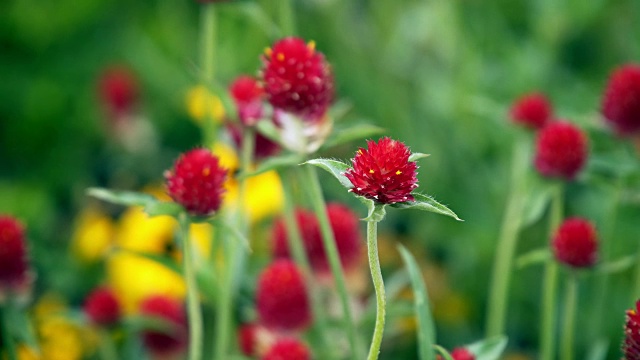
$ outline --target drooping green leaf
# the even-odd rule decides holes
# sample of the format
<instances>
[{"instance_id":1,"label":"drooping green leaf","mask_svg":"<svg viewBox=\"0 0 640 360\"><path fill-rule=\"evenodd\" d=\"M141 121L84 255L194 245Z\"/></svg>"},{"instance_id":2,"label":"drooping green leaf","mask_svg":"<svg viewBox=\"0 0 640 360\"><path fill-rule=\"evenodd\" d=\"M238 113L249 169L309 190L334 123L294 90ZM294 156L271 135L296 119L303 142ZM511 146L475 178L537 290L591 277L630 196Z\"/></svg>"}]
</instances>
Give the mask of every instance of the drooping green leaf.
<instances>
[{"instance_id":1,"label":"drooping green leaf","mask_svg":"<svg viewBox=\"0 0 640 360\"><path fill-rule=\"evenodd\" d=\"M368 124L359 124L343 129L336 129L331 137L323 144L322 148L324 149L329 148L352 141L370 137L379 134L383 133L385 129L372 125Z\"/></svg>"},{"instance_id":2,"label":"drooping green leaf","mask_svg":"<svg viewBox=\"0 0 640 360\"><path fill-rule=\"evenodd\" d=\"M262 29L267 36L274 40L280 38L282 35L280 28L275 24L271 18L258 3L250 1L237 2L236 8L248 18L261 29Z\"/></svg>"},{"instance_id":3,"label":"drooping green leaf","mask_svg":"<svg viewBox=\"0 0 640 360\"><path fill-rule=\"evenodd\" d=\"M354 107L352 102L344 99L340 99L330 107L329 111L329 115L334 122L338 122L350 112Z\"/></svg>"},{"instance_id":4,"label":"drooping green leaf","mask_svg":"<svg viewBox=\"0 0 640 360\"><path fill-rule=\"evenodd\" d=\"M145 207L144 210L150 217L167 215L168 216L177 217L180 212L184 211L184 208L180 205L173 202L156 201L148 203Z\"/></svg>"},{"instance_id":5,"label":"drooping green leaf","mask_svg":"<svg viewBox=\"0 0 640 360\"><path fill-rule=\"evenodd\" d=\"M236 177L240 180L249 177L257 175L269 171L282 169L288 167L299 165L304 159L303 155L297 154L286 154L286 155L271 157L260 164L255 170L247 174L241 173Z\"/></svg>"},{"instance_id":6,"label":"drooping green leaf","mask_svg":"<svg viewBox=\"0 0 640 360\"><path fill-rule=\"evenodd\" d=\"M408 270L409 275L414 293L414 297L416 316L418 323L418 341L420 360L433 360L435 357L432 349L435 345L435 339L436 339L434 322L431 314L427 289L416 261L412 254L403 246L399 244L398 248Z\"/></svg>"},{"instance_id":7,"label":"drooping green leaf","mask_svg":"<svg viewBox=\"0 0 640 360\"><path fill-rule=\"evenodd\" d=\"M434 345L433 347L440 353L445 360L454 360L450 353L444 348L442 346L438 345Z\"/></svg>"},{"instance_id":8,"label":"drooping green leaf","mask_svg":"<svg viewBox=\"0 0 640 360\"><path fill-rule=\"evenodd\" d=\"M531 251L516 258L515 263L515 268L522 269L532 265L541 264L545 263L546 261L550 259L552 255L548 247L537 249Z\"/></svg>"},{"instance_id":9,"label":"drooping green leaf","mask_svg":"<svg viewBox=\"0 0 640 360\"><path fill-rule=\"evenodd\" d=\"M507 336L496 336L476 342L464 347L469 351L474 354L476 360L498 360L506 347L508 340Z\"/></svg>"},{"instance_id":10,"label":"drooping green leaf","mask_svg":"<svg viewBox=\"0 0 640 360\"><path fill-rule=\"evenodd\" d=\"M431 156L429 155L431 154L417 153L413 153L409 156L408 161L413 162L423 158Z\"/></svg>"},{"instance_id":11,"label":"drooping green leaf","mask_svg":"<svg viewBox=\"0 0 640 360\"><path fill-rule=\"evenodd\" d=\"M350 167L346 164L337 160L330 159L319 158L306 161L304 164L308 164L312 165L317 166L325 170L331 174L345 187L349 189L353 188L353 186L349 180L344 174Z\"/></svg>"},{"instance_id":12,"label":"drooping green leaf","mask_svg":"<svg viewBox=\"0 0 640 360\"><path fill-rule=\"evenodd\" d=\"M128 206L147 206L158 201L156 198L148 194L128 191L117 191L101 188L90 188L86 191L88 195L104 201L110 202L110 203Z\"/></svg>"},{"instance_id":13,"label":"drooping green leaf","mask_svg":"<svg viewBox=\"0 0 640 360\"><path fill-rule=\"evenodd\" d=\"M536 182L529 190L524 205L522 227L526 227L531 225L537 221L543 216L544 212L551 200L554 192L554 186L548 182Z\"/></svg>"},{"instance_id":14,"label":"drooping green leaf","mask_svg":"<svg viewBox=\"0 0 640 360\"><path fill-rule=\"evenodd\" d=\"M415 193L417 194L413 194L415 200L413 201L391 204L391 206L396 208L403 209L414 209L432 212L444 215L449 216L459 221L463 221L451 210L445 206L441 204L431 197L423 194Z\"/></svg>"},{"instance_id":15,"label":"drooping green leaf","mask_svg":"<svg viewBox=\"0 0 640 360\"><path fill-rule=\"evenodd\" d=\"M608 262L601 264L596 267L596 272L607 274L612 274L622 272L627 270L631 268L636 265L636 255L630 255L620 259Z\"/></svg>"}]
</instances>

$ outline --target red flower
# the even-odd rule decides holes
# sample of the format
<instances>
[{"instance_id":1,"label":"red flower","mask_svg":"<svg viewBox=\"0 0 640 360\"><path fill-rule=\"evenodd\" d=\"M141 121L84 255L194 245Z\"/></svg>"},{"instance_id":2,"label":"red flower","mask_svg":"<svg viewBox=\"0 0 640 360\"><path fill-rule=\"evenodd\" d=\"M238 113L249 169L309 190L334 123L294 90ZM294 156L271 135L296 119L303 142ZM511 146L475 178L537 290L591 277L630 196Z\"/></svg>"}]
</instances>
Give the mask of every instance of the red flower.
<instances>
[{"instance_id":1,"label":"red flower","mask_svg":"<svg viewBox=\"0 0 640 360\"><path fill-rule=\"evenodd\" d=\"M137 79L130 69L118 66L110 68L104 71L99 80L99 94L102 102L111 116L118 117L130 113L139 100L139 89Z\"/></svg>"},{"instance_id":2,"label":"red flower","mask_svg":"<svg viewBox=\"0 0 640 360\"><path fill-rule=\"evenodd\" d=\"M230 88L230 91L238 110L239 117L242 123L247 126L253 126L262 116L263 112L262 99L264 95L264 90L257 81L257 80L249 76L240 76L233 82Z\"/></svg>"},{"instance_id":3,"label":"red flower","mask_svg":"<svg viewBox=\"0 0 640 360\"><path fill-rule=\"evenodd\" d=\"M266 158L274 155L278 153L281 149L279 145L275 142L258 132L255 133L254 153L254 157L258 160ZM236 123L227 123L227 128L234 142L239 149L242 145L242 130L240 126Z\"/></svg>"},{"instance_id":4,"label":"red flower","mask_svg":"<svg viewBox=\"0 0 640 360\"><path fill-rule=\"evenodd\" d=\"M302 275L293 262L283 259L276 261L263 271L259 278L256 294L256 304L260 323L271 329L282 330L300 330L308 326L311 320L310 305L306 286Z\"/></svg>"},{"instance_id":5,"label":"red flower","mask_svg":"<svg viewBox=\"0 0 640 360\"><path fill-rule=\"evenodd\" d=\"M309 349L305 344L296 339L290 338L285 338L276 342L262 358L262 360L311 360L311 355Z\"/></svg>"},{"instance_id":6,"label":"red flower","mask_svg":"<svg viewBox=\"0 0 640 360\"><path fill-rule=\"evenodd\" d=\"M334 93L334 82L331 70L322 53L316 51L314 43L305 44L301 38L289 37L281 40L274 44L272 49L268 49L263 60L262 76L267 97L272 106L298 115L309 120L316 120L321 118L325 113L333 99Z\"/></svg>"},{"instance_id":7,"label":"red flower","mask_svg":"<svg viewBox=\"0 0 640 360\"><path fill-rule=\"evenodd\" d=\"M620 136L631 135L640 132L640 65L636 64L628 64L615 70L610 78L602 100L602 112L606 120Z\"/></svg>"},{"instance_id":8,"label":"red flower","mask_svg":"<svg viewBox=\"0 0 640 360\"><path fill-rule=\"evenodd\" d=\"M361 254L362 244L362 238L359 228L359 220L355 213L345 206L337 203L330 203L327 207L327 212L334 235L342 266L346 269L352 268L358 261ZM313 269L321 273L327 273L329 269L329 263L324 248L319 223L314 213L301 209L296 209L296 218L303 240L306 252ZM290 258L290 252L287 233L284 221L281 217L274 224L272 235L272 241L275 257L280 257Z\"/></svg>"},{"instance_id":9,"label":"red flower","mask_svg":"<svg viewBox=\"0 0 640 360\"><path fill-rule=\"evenodd\" d=\"M383 136L377 143L371 140L367 141L368 149L360 148L352 160L353 168L346 171L345 175L354 186L350 191L358 195L383 203L390 204L398 202L413 201L414 199L411 193L417 186L417 163L408 160L411 153L406 144Z\"/></svg>"},{"instance_id":10,"label":"red flower","mask_svg":"<svg viewBox=\"0 0 640 360\"><path fill-rule=\"evenodd\" d=\"M25 238L24 229L21 223L16 219L10 216L4 215L0 215L0 294L6 290L13 291L17 291L26 285L29 279L28 271L29 269L25 244Z\"/></svg>"},{"instance_id":11,"label":"red flower","mask_svg":"<svg viewBox=\"0 0 640 360\"><path fill-rule=\"evenodd\" d=\"M92 322L98 325L107 326L112 325L118 322L121 316L121 310L120 305L112 290L107 288L99 288L90 293L85 302L84 307L84 311Z\"/></svg>"},{"instance_id":12,"label":"red flower","mask_svg":"<svg viewBox=\"0 0 640 360\"><path fill-rule=\"evenodd\" d=\"M469 351L465 348L455 348L451 353L452 358L455 360L475 360L475 356Z\"/></svg>"},{"instance_id":13,"label":"red flower","mask_svg":"<svg viewBox=\"0 0 640 360\"><path fill-rule=\"evenodd\" d=\"M560 121L549 124L538 133L536 144L535 166L540 173L547 177L559 177L568 180L572 180L583 167L586 161L588 149L587 148L587 138L579 128L569 123Z\"/></svg>"},{"instance_id":14,"label":"red flower","mask_svg":"<svg viewBox=\"0 0 640 360\"><path fill-rule=\"evenodd\" d=\"M258 329L257 325L253 323L245 324L239 327L238 334L238 339L241 351L244 355L251 356L255 355L256 349L256 333Z\"/></svg>"},{"instance_id":15,"label":"red flower","mask_svg":"<svg viewBox=\"0 0 640 360\"><path fill-rule=\"evenodd\" d=\"M515 101L510 111L511 120L516 123L532 129L542 129L548 122L552 120L553 112L552 106L544 95L540 93L532 93L523 96Z\"/></svg>"},{"instance_id":16,"label":"red flower","mask_svg":"<svg viewBox=\"0 0 640 360\"><path fill-rule=\"evenodd\" d=\"M142 335L144 344L151 352L157 355L166 355L178 353L185 349L187 342L187 321L182 304L175 300L164 296L151 296L143 301L140 306L140 313L144 315L157 317L173 325L168 331L150 330L144 331Z\"/></svg>"},{"instance_id":17,"label":"red flower","mask_svg":"<svg viewBox=\"0 0 640 360\"><path fill-rule=\"evenodd\" d=\"M206 216L216 211L220 208L224 191L223 185L226 179L227 171L219 166L219 159L208 150L199 148L190 151L181 155L176 162L173 170L165 172L167 190L172 199L183 206L188 212L195 215Z\"/></svg>"},{"instance_id":18,"label":"red flower","mask_svg":"<svg viewBox=\"0 0 640 360\"><path fill-rule=\"evenodd\" d=\"M579 218L571 218L564 221L558 230L557 230L552 242L553 251L555 256L558 261L569 266L576 267L589 267L594 265L597 259L597 254L598 242L595 228L589 221Z\"/></svg>"},{"instance_id":19,"label":"red flower","mask_svg":"<svg viewBox=\"0 0 640 360\"><path fill-rule=\"evenodd\" d=\"M625 338L622 347L622 352L623 350L625 360L640 360L640 301L637 301L635 305L635 309L626 310L626 319L624 328Z\"/></svg>"}]
</instances>

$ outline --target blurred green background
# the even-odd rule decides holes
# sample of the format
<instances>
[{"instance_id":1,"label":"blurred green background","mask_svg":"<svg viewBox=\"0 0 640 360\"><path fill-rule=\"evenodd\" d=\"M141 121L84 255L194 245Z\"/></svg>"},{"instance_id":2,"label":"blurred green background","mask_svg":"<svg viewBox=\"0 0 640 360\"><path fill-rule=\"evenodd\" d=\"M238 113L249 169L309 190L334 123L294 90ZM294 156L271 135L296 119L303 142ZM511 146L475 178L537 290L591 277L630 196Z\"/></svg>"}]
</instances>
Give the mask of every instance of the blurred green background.
<instances>
[{"instance_id":1,"label":"blurred green background","mask_svg":"<svg viewBox=\"0 0 640 360\"><path fill-rule=\"evenodd\" d=\"M353 0L300 0L294 2L298 36L314 41L334 67L338 97L351 103L354 108L344 122L365 119L388 130L386 134L406 142L414 151L432 154L420 164L420 188L455 210L465 223L412 212L390 212L380 231L413 244L418 256L443 267L457 304L438 320L439 342L449 348L482 338L488 286L497 237L506 200L512 144L517 132L506 117L511 102L521 94L537 89L548 94L559 116L578 123L590 131L592 153L599 154L625 145L607 134L598 116L601 93L611 70L620 64L640 60L640 0L540 0L536 1L488 0ZM77 289L79 282L64 264L56 264L67 256L74 218L87 202L85 189L90 186L108 186L113 173L120 173L132 189L160 179L163 170L169 167L177 154L200 143L200 133L185 111L185 92L197 83L199 56L199 5L194 1L158 0L133 1L111 0L4 0L0 4L0 212L16 214L28 224L39 289L54 288L76 301L85 289ZM276 20L275 0L226 2L220 4L216 77L222 85L242 73L256 73L261 52L281 35L271 22ZM96 87L101 71L112 65L128 65L140 80L142 112L158 133L158 150L132 154L117 147L108 132ZM514 271L508 318L509 350L535 355L539 309L541 265ZM587 216L604 228L612 196L611 177L592 176L592 171L568 186L567 214ZM625 309L631 307L630 289L631 271L613 275L602 333L610 335L610 358L617 358ZM623 203L615 230L607 232L613 257L638 251L640 205ZM522 230L518 253L543 246L548 241L544 216ZM586 326L594 310L589 308L593 279L586 276L580 297L579 328ZM348 159L364 141L341 147L325 155ZM329 198L350 201L340 188L327 178L325 190ZM585 354L592 339L577 330L578 354ZM411 353L411 345L397 345L391 337L385 347Z\"/></svg>"}]
</instances>

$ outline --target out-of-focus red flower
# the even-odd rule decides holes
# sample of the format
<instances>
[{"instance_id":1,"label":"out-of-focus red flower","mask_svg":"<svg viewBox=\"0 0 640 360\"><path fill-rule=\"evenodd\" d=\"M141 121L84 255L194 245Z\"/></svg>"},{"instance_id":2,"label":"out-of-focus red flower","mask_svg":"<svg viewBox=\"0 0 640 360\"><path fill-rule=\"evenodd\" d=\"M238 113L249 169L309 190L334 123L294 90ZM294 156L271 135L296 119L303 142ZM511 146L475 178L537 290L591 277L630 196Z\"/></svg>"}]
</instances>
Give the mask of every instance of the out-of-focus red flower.
<instances>
[{"instance_id":1,"label":"out-of-focus red flower","mask_svg":"<svg viewBox=\"0 0 640 360\"><path fill-rule=\"evenodd\" d=\"M139 101L139 87L137 78L129 68L122 66L114 66L105 70L100 76L99 83L99 92L100 98L109 115L117 119L132 112Z\"/></svg>"},{"instance_id":2,"label":"out-of-focus red flower","mask_svg":"<svg viewBox=\"0 0 640 360\"><path fill-rule=\"evenodd\" d=\"M539 132L536 141L536 153L534 162L537 169L543 176L563 178L566 180L572 180L583 167L586 162L588 150L587 138L581 130L574 125L567 122L557 121L548 125Z\"/></svg>"},{"instance_id":3,"label":"out-of-focus red flower","mask_svg":"<svg viewBox=\"0 0 640 360\"><path fill-rule=\"evenodd\" d=\"M186 347L188 337L187 326L187 321L182 304L174 299L164 296L150 296L142 302L140 306L140 313L144 315L157 317L167 322L172 326L165 333L158 330L145 330L142 335L144 344L151 352L157 355L169 355L178 353L184 350Z\"/></svg>"},{"instance_id":4,"label":"out-of-focus red flower","mask_svg":"<svg viewBox=\"0 0 640 360\"><path fill-rule=\"evenodd\" d=\"M377 143L372 140L367 141L368 149L360 148L352 160L353 167L346 171L345 176L349 179L353 186L349 191L381 203L389 204L414 200L411 193L417 186L417 164L413 161L409 161L410 150L404 143L383 136Z\"/></svg>"},{"instance_id":5,"label":"out-of-focus red flower","mask_svg":"<svg viewBox=\"0 0 640 360\"><path fill-rule=\"evenodd\" d=\"M167 190L172 199L183 206L188 212L195 215L204 216L212 214L220 208L224 191L224 185L227 175L227 171L220 166L219 159L208 150L202 148L198 148L187 152L181 155L175 163L173 170L165 172Z\"/></svg>"},{"instance_id":6,"label":"out-of-focus red flower","mask_svg":"<svg viewBox=\"0 0 640 360\"><path fill-rule=\"evenodd\" d=\"M277 154L281 149L279 145L275 142L256 131L255 137L254 152L254 157L258 160L264 159ZM236 123L227 123L227 128L234 142L239 149L242 145L242 130L240 126Z\"/></svg>"},{"instance_id":7,"label":"out-of-focus red flower","mask_svg":"<svg viewBox=\"0 0 640 360\"><path fill-rule=\"evenodd\" d=\"M455 348L451 353L452 358L455 360L475 360L475 356L469 351L465 348Z\"/></svg>"},{"instance_id":8,"label":"out-of-focus red flower","mask_svg":"<svg viewBox=\"0 0 640 360\"><path fill-rule=\"evenodd\" d=\"M618 134L622 136L637 134L640 132L640 64L627 64L616 69L610 77L602 99L602 112L606 121L614 130Z\"/></svg>"},{"instance_id":9,"label":"out-of-focus red flower","mask_svg":"<svg viewBox=\"0 0 640 360\"><path fill-rule=\"evenodd\" d=\"M595 228L588 220L580 218L569 218L563 222L557 231L552 241L552 245L555 257L559 262L572 267L590 267L594 265L597 259L598 240Z\"/></svg>"},{"instance_id":10,"label":"out-of-focus red flower","mask_svg":"<svg viewBox=\"0 0 640 360\"><path fill-rule=\"evenodd\" d=\"M6 292L19 292L28 285L29 279L29 268L27 256L25 234L23 225L18 220L11 216L5 215L0 215L0 298L2 298L2 294Z\"/></svg>"},{"instance_id":11,"label":"out-of-focus red flower","mask_svg":"<svg viewBox=\"0 0 640 360\"><path fill-rule=\"evenodd\" d=\"M236 78L230 87L231 94L237 108L240 121L246 126L251 126L255 125L257 121L261 119L263 114L263 107L262 102L264 95L264 91L262 87L255 78L244 75Z\"/></svg>"},{"instance_id":12,"label":"out-of-focus red flower","mask_svg":"<svg viewBox=\"0 0 640 360\"><path fill-rule=\"evenodd\" d=\"M239 328L238 333L238 339L241 351L244 355L251 356L255 355L256 345L256 333L259 325L252 323L244 324Z\"/></svg>"},{"instance_id":13,"label":"out-of-focus red flower","mask_svg":"<svg viewBox=\"0 0 640 360\"><path fill-rule=\"evenodd\" d=\"M91 292L85 301L84 307L84 311L92 322L98 325L105 326L109 326L118 322L121 317L121 307L113 291L108 288L98 288Z\"/></svg>"},{"instance_id":14,"label":"out-of-focus red flower","mask_svg":"<svg viewBox=\"0 0 640 360\"><path fill-rule=\"evenodd\" d=\"M622 347L625 360L640 360L640 300L635 303L635 308L626 311L626 317L624 329L625 337Z\"/></svg>"},{"instance_id":15,"label":"out-of-focus red flower","mask_svg":"<svg viewBox=\"0 0 640 360\"><path fill-rule=\"evenodd\" d=\"M532 129L541 129L552 120L553 114L553 110L552 106L546 97L540 93L530 93L521 97L514 102L510 110L510 117L513 122Z\"/></svg>"},{"instance_id":16,"label":"out-of-focus red flower","mask_svg":"<svg viewBox=\"0 0 640 360\"><path fill-rule=\"evenodd\" d=\"M283 338L276 342L266 354L262 358L262 360L311 360L311 354L307 346L299 340L291 338Z\"/></svg>"},{"instance_id":17,"label":"out-of-focus red flower","mask_svg":"<svg viewBox=\"0 0 640 360\"><path fill-rule=\"evenodd\" d=\"M276 42L271 49L267 50L266 55L263 59L262 77L267 98L274 108L281 109L299 115L304 119L314 121L322 118L333 100L334 92L334 81L330 66L326 61L323 54L317 51L313 42L306 44L301 38L289 37Z\"/></svg>"}]
</instances>

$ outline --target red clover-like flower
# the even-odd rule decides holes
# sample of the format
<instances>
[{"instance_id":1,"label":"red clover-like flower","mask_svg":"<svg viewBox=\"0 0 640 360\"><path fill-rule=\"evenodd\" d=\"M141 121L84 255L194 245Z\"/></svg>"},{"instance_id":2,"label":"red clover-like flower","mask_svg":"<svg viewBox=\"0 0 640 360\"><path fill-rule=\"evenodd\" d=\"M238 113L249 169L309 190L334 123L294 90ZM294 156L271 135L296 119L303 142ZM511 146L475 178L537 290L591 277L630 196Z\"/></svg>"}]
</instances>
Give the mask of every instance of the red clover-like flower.
<instances>
[{"instance_id":1,"label":"red clover-like flower","mask_svg":"<svg viewBox=\"0 0 640 360\"><path fill-rule=\"evenodd\" d=\"M540 93L531 93L521 97L515 101L510 110L510 117L513 122L532 129L542 129L546 124L552 120L553 114L553 110L552 106L546 97Z\"/></svg>"},{"instance_id":2,"label":"red clover-like flower","mask_svg":"<svg viewBox=\"0 0 640 360\"><path fill-rule=\"evenodd\" d=\"M254 356L256 349L256 333L258 329L258 325L254 323L242 324L238 330L238 340L240 349L244 355L250 356Z\"/></svg>"},{"instance_id":3,"label":"red clover-like flower","mask_svg":"<svg viewBox=\"0 0 640 360\"><path fill-rule=\"evenodd\" d=\"M583 167L586 161L588 151L587 144L587 139L583 132L576 126L567 122L558 121L550 124L543 128L538 134L536 142L536 153L534 162L537 169L543 176L564 178L566 180L572 180Z\"/></svg>"},{"instance_id":4,"label":"red clover-like flower","mask_svg":"<svg viewBox=\"0 0 640 360\"><path fill-rule=\"evenodd\" d=\"M29 267L27 257L25 234L23 226L18 220L11 216L5 215L0 215L0 299L5 291L18 292L29 282Z\"/></svg>"},{"instance_id":5,"label":"red clover-like flower","mask_svg":"<svg viewBox=\"0 0 640 360\"><path fill-rule=\"evenodd\" d=\"M244 75L235 79L230 88L230 92L238 110L239 119L244 125L249 126L255 125L257 121L261 119L263 112L262 100L264 96L264 90L255 78Z\"/></svg>"},{"instance_id":6,"label":"red clover-like flower","mask_svg":"<svg viewBox=\"0 0 640 360\"><path fill-rule=\"evenodd\" d=\"M626 319L624 328L625 338L622 345L622 349L625 360L640 360L640 300L635 303L635 308L626 311Z\"/></svg>"},{"instance_id":7,"label":"red clover-like flower","mask_svg":"<svg viewBox=\"0 0 640 360\"><path fill-rule=\"evenodd\" d=\"M111 116L117 119L131 112L139 99L139 89L137 79L130 69L121 66L109 68L101 75L99 82L99 94L102 102Z\"/></svg>"},{"instance_id":8,"label":"red clover-like flower","mask_svg":"<svg viewBox=\"0 0 640 360\"><path fill-rule=\"evenodd\" d=\"M334 81L330 66L326 61L323 54L315 50L315 42L305 43L302 39L294 37L287 37L274 44L272 48L268 49L263 59L262 77L267 98L274 108L281 109L296 114L307 120L314 121L322 118L332 101L334 94Z\"/></svg>"},{"instance_id":9,"label":"red clover-like flower","mask_svg":"<svg viewBox=\"0 0 640 360\"><path fill-rule=\"evenodd\" d=\"M90 320L97 325L108 326L115 324L121 319L121 307L113 291L108 288L98 288L91 292L85 301L84 307L84 311Z\"/></svg>"},{"instance_id":10,"label":"red clover-like flower","mask_svg":"<svg viewBox=\"0 0 640 360\"><path fill-rule=\"evenodd\" d=\"M256 295L256 305L260 323L271 329L278 330L302 330L308 326L312 318L307 290L303 276L294 263L289 260L282 259L274 262L262 272L258 280Z\"/></svg>"},{"instance_id":11,"label":"red clover-like flower","mask_svg":"<svg viewBox=\"0 0 640 360\"><path fill-rule=\"evenodd\" d=\"M390 204L398 202L413 201L414 199L411 193L417 186L417 164L413 161L409 161L410 150L404 143L383 136L377 143L372 140L367 141L368 149L360 148L352 160L353 168L348 169L344 174L354 186L349 191L381 203Z\"/></svg>"},{"instance_id":12,"label":"red clover-like flower","mask_svg":"<svg viewBox=\"0 0 640 360\"><path fill-rule=\"evenodd\" d=\"M172 199L183 206L188 212L195 215L204 216L209 215L220 208L224 191L223 185L227 176L227 171L220 166L218 157L214 156L208 149L197 148L181 155L176 162L173 170L165 172L166 184L167 190Z\"/></svg>"},{"instance_id":13,"label":"red clover-like flower","mask_svg":"<svg viewBox=\"0 0 640 360\"><path fill-rule=\"evenodd\" d=\"M145 330L142 335L144 344L151 352L159 356L175 354L180 352L185 349L187 342L187 319L182 304L176 300L165 296L150 296L142 302L140 306L140 314L148 316L155 316L164 320L171 324L172 328L168 331L162 332L158 330Z\"/></svg>"},{"instance_id":14,"label":"red clover-like flower","mask_svg":"<svg viewBox=\"0 0 640 360\"><path fill-rule=\"evenodd\" d=\"M451 353L452 358L455 360L475 360L475 356L470 351L465 348L455 348Z\"/></svg>"},{"instance_id":15,"label":"red clover-like flower","mask_svg":"<svg viewBox=\"0 0 640 360\"><path fill-rule=\"evenodd\" d=\"M261 360L311 360L311 354L307 346L299 340L292 338L284 338L277 341L264 356Z\"/></svg>"},{"instance_id":16,"label":"red clover-like flower","mask_svg":"<svg viewBox=\"0 0 640 360\"><path fill-rule=\"evenodd\" d=\"M602 104L602 112L605 119L615 132L622 136L637 134L640 132L640 64L627 64L616 69L611 76L603 95Z\"/></svg>"},{"instance_id":17,"label":"red clover-like flower","mask_svg":"<svg viewBox=\"0 0 640 360\"><path fill-rule=\"evenodd\" d=\"M569 218L563 222L557 231L552 241L552 246L555 257L559 262L569 266L579 268L590 267L594 265L597 259L598 242L595 227L587 220L580 218Z\"/></svg>"}]
</instances>

